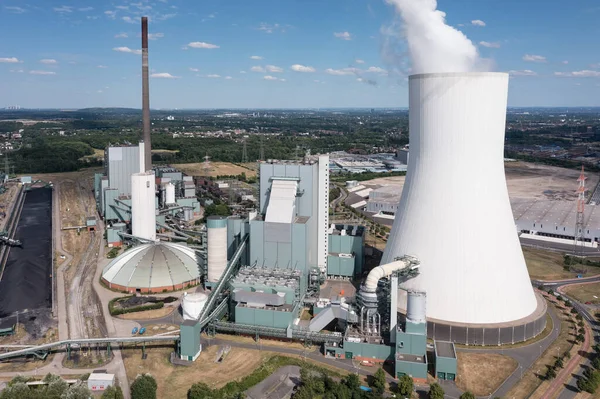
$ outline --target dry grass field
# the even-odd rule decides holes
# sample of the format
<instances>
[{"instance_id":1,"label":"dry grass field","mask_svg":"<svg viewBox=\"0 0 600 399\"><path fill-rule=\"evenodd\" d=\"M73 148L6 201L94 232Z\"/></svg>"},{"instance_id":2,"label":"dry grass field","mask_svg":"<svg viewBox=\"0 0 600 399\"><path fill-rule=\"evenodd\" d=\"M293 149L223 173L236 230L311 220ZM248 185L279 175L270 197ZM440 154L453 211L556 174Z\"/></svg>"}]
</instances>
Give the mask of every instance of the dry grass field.
<instances>
[{"instance_id":1,"label":"dry grass field","mask_svg":"<svg viewBox=\"0 0 600 399\"><path fill-rule=\"evenodd\" d=\"M600 283L592 283L590 284L582 284L569 286L563 289L567 294L574 297L578 301L583 303L590 302L593 304L600 304Z\"/></svg>"},{"instance_id":2,"label":"dry grass field","mask_svg":"<svg viewBox=\"0 0 600 399\"><path fill-rule=\"evenodd\" d=\"M222 363L214 363L219 346L211 346L204 348L199 358L190 367L175 367L168 361L171 348L153 348L147 351L148 355L147 360L142 360L140 349L123 351L124 362L129 380L133 381L138 374L149 373L155 377L158 386L157 397L178 399L186 397L188 389L196 382L204 382L212 388L220 388L230 381L237 380L251 373L270 356L267 352L261 352L233 347Z\"/></svg>"},{"instance_id":3,"label":"dry grass field","mask_svg":"<svg viewBox=\"0 0 600 399\"><path fill-rule=\"evenodd\" d=\"M524 247L523 252L529 273L531 279L546 280L548 281L572 278L576 277L577 273L568 271L564 269L563 254L555 252L528 248ZM584 267L580 266L577 266L578 269Z\"/></svg>"},{"instance_id":4,"label":"dry grass field","mask_svg":"<svg viewBox=\"0 0 600 399\"><path fill-rule=\"evenodd\" d=\"M487 396L494 392L514 371L518 365L517 361L510 357L498 354L465 352L457 352L458 367L457 386L464 391L469 391L473 393L477 396Z\"/></svg>"},{"instance_id":5,"label":"dry grass field","mask_svg":"<svg viewBox=\"0 0 600 399\"><path fill-rule=\"evenodd\" d=\"M210 162L210 169L208 175L212 177L227 175L238 175L242 173L245 173L247 177L252 177L256 176L256 170L230 163L224 162ZM188 164L174 164L172 166L191 176L205 176L204 163L192 163Z\"/></svg>"}]
</instances>

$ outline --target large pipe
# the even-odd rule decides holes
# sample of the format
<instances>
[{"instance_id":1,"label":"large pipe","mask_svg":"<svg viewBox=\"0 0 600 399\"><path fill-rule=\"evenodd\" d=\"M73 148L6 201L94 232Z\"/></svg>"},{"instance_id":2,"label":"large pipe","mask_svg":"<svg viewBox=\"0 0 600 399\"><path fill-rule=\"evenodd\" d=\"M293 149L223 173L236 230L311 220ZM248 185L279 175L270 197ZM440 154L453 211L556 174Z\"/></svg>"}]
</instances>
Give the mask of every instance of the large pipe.
<instances>
[{"instance_id":1,"label":"large pipe","mask_svg":"<svg viewBox=\"0 0 600 399\"><path fill-rule=\"evenodd\" d=\"M141 20L142 24L142 103L143 140L144 142L144 164L145 168L144 172L152 169L151 150L150 112L149 97L149 79L148 56L148 18L143 16Z\"/></svg>"},{"instance_id":2,"label":"large pipe","mask_svg":"<svg viewBox=\"0 0 600 399\"><path fill-rule=\"evenodd\" d=\"M377 288L378 282L381 279L385 277L389 277L394 271L402 269L409 266L410 262L407 260L398 260L393 262L373 268L369 273L365 282L364 287L365 292L375 292Z\"/></svg>"}]
</instances>

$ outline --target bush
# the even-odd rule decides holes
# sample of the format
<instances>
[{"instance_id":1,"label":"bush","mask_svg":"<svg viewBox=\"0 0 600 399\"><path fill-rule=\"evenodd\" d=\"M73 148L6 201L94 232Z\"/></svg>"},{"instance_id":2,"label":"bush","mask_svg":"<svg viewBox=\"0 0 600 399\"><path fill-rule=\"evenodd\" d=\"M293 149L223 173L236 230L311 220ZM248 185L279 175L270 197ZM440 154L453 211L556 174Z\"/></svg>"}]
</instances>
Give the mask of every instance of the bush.
<instances>
[{"instance_id":1,"label":"bush","mask_svg":"<svg viewBox=\"0 0 600 399\"><path fill-rule=\"evenodd\" d=\"M116 258L118 254L119 249L117 247L113 247L107 254L106 257L110 259Z\"/></svg>"},{"instance_id":2,"label":"bush","mask_svg":"<svg viewBox=\"0 0 600 399\"><path fill-rule=\"evenodd\" d=\"M400 378L400 379L398 383L398 391L402 396L406 397L410 397L412 394L414 387L413 379L409 376L405 375Z\"/></svg>"},{"instance_id":3,"label":"bush","mask_svg":"<svg viewBox=\"0 0 600 399\"><path fill-rule=\"evenodd\" d=\"M460 395L459 399L476 399L474 394L468 391L466 392L465 392L461 395Z\"/></svg>"},{"instance_id":4,"label":"bush","mask_svg":"<svg viewBox=\"0 0 600 399\"><path fill-rule=\"evenodd\" d=\"M124 396L122 390L120 386L109 386L103 393L101 397L101 399L124 399Z\"/></svg>"},{"instance_id":5,"label":"bush","mask_svg":"<svg viewBox=\"0 0 600 399\"><path fill-rule=\"evenodd\" d=\"M156 399L157 384L154 378L149 374L145 374L143 375L138 375L134 382L132 383L131 388L131 399Z\"/></svg>"},{"instance_id":6,"label":"bush","mask_svg":"<svg viewBox=\"0 0 600 399\"><path fill-rule=\"evenodd\" d=\"M430 389L428 393L428 399L444 399L444 393L445 395L443 388L437 383L435 383L430 386Z\"/></svg>"},{"instance_id":7,"label":"bush","mask_svg":"<svg viewBox=\"0 0 600 399\"><path fill-rule=\"evenodd\" d=\"M163 301L146 305L142 305L128 308L116 308L115 303L119 300L131 297L132 296L126 296L128 297L116 298L110 301L108 305L111 316L115 316L123 314L133 313L142 311L159 309L165 306Z\"/></svg>"}]
</instances>

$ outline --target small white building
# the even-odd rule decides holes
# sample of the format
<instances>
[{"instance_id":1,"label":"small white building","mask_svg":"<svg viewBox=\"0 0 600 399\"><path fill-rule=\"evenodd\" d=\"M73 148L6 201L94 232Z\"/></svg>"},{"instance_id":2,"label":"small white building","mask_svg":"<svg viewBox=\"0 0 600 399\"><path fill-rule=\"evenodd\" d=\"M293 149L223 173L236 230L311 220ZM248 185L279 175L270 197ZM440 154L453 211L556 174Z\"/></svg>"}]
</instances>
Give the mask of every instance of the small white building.
<instances>
[{"instance_id":1,"label":"small white building","mask_svg":"<svg viewBox=\"0 0 600 399\"><path fill-rule=\"evenodd\" d=\"M115 375L106 373L91 373L87 381L88 387L91 391L103 391L109 387L114 385Z\"/></svg>"}]
</instances>

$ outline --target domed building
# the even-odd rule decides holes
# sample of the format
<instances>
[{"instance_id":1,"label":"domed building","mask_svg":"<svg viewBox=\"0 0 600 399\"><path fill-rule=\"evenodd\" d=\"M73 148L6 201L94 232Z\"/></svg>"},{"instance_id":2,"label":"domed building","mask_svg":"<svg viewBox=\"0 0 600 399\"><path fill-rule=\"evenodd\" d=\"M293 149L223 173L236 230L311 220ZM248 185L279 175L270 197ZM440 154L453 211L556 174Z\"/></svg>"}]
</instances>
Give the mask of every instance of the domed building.
<instances>
[{"instance_id":1,"label":"domed building","mask_svg":"<svg viewBox=\"0 0 600 399\"><path fill-rule=\"evenodd\" d=\"M184 245L168 242L155 242L139 245L125 252L108 264L102 272L102 281L111 289L133 293L137 292L144 293L158 293L183 289L200 283L200 269L197 256L194 250Z\"/></svg>"}]
</instances>

